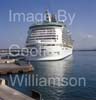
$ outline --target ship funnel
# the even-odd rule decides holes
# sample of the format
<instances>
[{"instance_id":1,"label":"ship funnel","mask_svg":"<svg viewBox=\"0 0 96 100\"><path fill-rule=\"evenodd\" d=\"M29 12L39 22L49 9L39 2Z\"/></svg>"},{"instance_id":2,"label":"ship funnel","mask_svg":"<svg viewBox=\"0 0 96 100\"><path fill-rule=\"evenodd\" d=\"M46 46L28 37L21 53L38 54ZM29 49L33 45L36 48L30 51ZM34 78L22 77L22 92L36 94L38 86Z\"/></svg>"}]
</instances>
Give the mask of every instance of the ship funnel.
<instances>
[{"instance_id":1,"label":"ship funnel","mask_svg":"<svg viewBox=\"0 0 96 100\"><path fill-rule=\"evenodd\" d=\"M51 22L51 16L49 12L47 11L45 12L46 18L46 22Z\"/></svg>"},{"instance_id":2,"label":"ship funnel","mask_svg":"<svg viewBox=\"0 0 96 100\"><path fill-rule=\"evenodd\" d=\"M51 21L54 22L56 22L56 16L54 15L51 16Z\"/></svg>"}]
</instances>

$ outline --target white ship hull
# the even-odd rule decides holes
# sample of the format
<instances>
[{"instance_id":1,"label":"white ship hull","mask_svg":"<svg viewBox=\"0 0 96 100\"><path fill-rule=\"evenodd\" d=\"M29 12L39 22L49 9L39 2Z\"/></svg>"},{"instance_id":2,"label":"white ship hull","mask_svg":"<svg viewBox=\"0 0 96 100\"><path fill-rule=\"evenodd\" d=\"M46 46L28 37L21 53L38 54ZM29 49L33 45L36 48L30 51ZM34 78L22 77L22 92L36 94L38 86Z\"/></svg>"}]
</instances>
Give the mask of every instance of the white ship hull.
<instances>
[{"instance_id":1,"label":"white ship hull","mask_svg":"<svg viewBox=\"0 0 96 100\"><path fill-rule=\"evenodd\" d=\"M63 47L63 51L61 47L61 51L60 48L55 48L49 47L51 48L47 48L47 53L44 55L35 56L31 56L31 55L26 57L26 60L29 61L47 61L58 60L63 59L71 55L72 55L72 48L67 47ZM56 54L56 52L59 52L59 54ZM50 51L52 54L49 54Z\"/></svg>"}]
</instances>

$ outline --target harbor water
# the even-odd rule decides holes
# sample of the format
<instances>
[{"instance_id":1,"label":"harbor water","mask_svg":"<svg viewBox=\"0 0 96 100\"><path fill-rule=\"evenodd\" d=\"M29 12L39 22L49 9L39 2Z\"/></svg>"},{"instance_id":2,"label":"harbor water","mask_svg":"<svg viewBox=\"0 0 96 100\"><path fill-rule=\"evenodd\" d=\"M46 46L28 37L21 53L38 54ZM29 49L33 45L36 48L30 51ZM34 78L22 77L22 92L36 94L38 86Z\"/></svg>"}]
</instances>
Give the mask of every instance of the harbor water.
<instances>
[{"instance_id":1,"label":"harbor water","mask_svg":"<svg viewBox=\"0 0 96 100\"><path fill-rule=\"evenodd\" d=\"M1 75L0 77L5 78L7 81L8 79L8 84L9 86L18 90L30 96L32 95L32 90L34 90L40 92L42 96L43 100L96 100L96 51L74 51L72 56L69 57L65 59L57 61L50 61L42 62L44 61L38 62L31 62L34 68L34 72L30 73L20 74L15 74L10 76L11 75L4 75L6 76ZM16 77L16 75L17 75L22 82L21 86L18 81L17 79L13 85L12 83L12 79L13 81ZM58 80L55 81L56 84L52 84L55 82L53 81L51 81L49 85L48 83L48 79L50 78L57 79L61 79L58 83ZM79 83L78 82L80 78L83 78L85 83L83 83L83 80L81 84ZM66 79L66 84L62 81L62 77L64 79ZM70 79L75 79L72 81L70 81ZM42 81L39 85L39 83L42 79ZM26 79L27 81L29 83L26 83ZM47 81L46 83L45 85L45 81ZM73 83L70 83L71 82ZM76 84L73 84L74 83Z\"/></svg>"}]
</instances>

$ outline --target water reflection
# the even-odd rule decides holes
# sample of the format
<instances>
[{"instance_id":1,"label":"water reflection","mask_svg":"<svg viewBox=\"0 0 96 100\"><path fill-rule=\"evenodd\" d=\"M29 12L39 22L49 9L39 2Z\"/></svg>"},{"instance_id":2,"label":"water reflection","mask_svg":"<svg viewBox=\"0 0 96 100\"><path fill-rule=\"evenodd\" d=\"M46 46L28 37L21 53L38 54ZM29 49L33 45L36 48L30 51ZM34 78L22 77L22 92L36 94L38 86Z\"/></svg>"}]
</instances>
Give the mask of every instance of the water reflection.
<instances>
[{"instance_id":1,"label":"water reflection","mask_svg":"<svg viewBox=\"0 0 96 100\"><path fill-rule=\"evenodd\" d=\"M72 65L72 56L71 56L67 58L59 61L53 61L39 62L32 62L33 66L34 66L35 70L34 74L38 73L40 76L45 76L49 77L50 76L55 76L53 77L57 76L61 77L65 75L64 74L70 73L70 72Z\"/></svg>"},{"instance_id":2,"label":"water reflection","mask_svg":"<svg viewBox=\"0 0 96 100\"><path fill-rule=\"evenodd\" d=\"M73 63L73 59L72 56L71 56L67 58L59 61L55 61L41 62L32 62L32 63L35 68L35 70L34 74L39 74L40 79L42 77L46 77L46 78L50 77L54 78L58 78L62 79L64 77L68 77L66 78L70 77L72 67ZM64 91L64 89L65 87L60 86L52 84L50 85L52 86L40 87L33 87L34 89L41 92L43 96L44 99L49 100L61 100L60 97L63 93L64 94L65 89Z\"/></svg>"},{"instance_id":3,"label":"water reflection","mask_svg":"<svg viewBox=\"0 0 96 100\"><path fill-rule=\"evenodd\" d=\"M36 76L34 75L38 75L38 78L43 78L41 77L49 78L47 77L57 78L68 77L70 76L73 62L73 60L72 56L71 56L67 58L59 61L54 61L38 62L32 62L33 67L35 68L34 72L30 73L27 74L30 75L30 74ZM30 96L32 95L31 92L32 94L32 89L41 93L44 100L61 100L60 98L65 92L65 87L60 86L52 84L49 86L50 85L44 86L30 86L26 87L24 84L24 82L21 88L17 82L14 87L12 88L14 88ZM9 81L9 85L12 87L12 85L10 81L10 77L8 76L1 76L3 77ZM22 76L22 74L19 74L20 79ZM12 76L15 77L15 75Z\"/></svg>"}]
</instances>

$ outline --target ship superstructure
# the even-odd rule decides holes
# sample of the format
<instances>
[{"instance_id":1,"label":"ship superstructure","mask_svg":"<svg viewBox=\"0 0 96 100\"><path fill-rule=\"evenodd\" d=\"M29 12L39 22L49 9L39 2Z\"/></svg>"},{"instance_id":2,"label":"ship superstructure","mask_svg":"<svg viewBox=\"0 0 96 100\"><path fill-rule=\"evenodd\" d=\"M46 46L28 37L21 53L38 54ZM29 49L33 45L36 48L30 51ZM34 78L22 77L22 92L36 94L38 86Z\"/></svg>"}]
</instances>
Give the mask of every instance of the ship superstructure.
<instances>
[{"instance_id":1,"label":"ship superstructure","mask_svg":"<svg viewBox=\"0 0 96 100\"><path fill-rule=\"evenodd\" d=\"M55 17L54 15L51 15L47 12L45 12L46 16L46 20L45 20L42 22L33 24L33 25L29 27L27 39L26 44L26 46L31 53L27 56L27 60L33 60L31 61L42 60L57 60L62 59L72 54L73 44L73 40L72 42L70 31L69 32L66 26L63 22L58 22Z\"/></svg>"}]
</instances>

